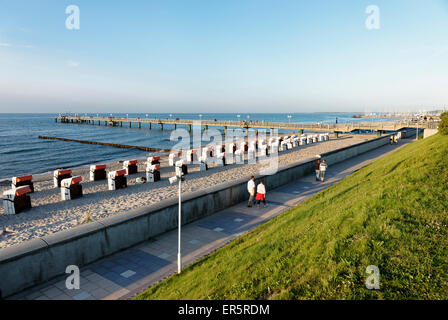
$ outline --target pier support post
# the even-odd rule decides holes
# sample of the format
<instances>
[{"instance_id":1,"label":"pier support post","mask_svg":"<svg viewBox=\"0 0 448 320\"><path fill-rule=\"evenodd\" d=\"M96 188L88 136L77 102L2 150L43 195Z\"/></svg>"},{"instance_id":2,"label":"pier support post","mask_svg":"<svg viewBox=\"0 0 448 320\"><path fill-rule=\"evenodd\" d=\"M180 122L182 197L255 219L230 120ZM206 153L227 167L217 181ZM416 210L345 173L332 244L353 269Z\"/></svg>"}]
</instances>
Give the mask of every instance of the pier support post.
<instances>
[{"instance_id":1,"label":"pier support post","mask_svg":"<svg viewBox=\"0 0 448 320\"><path fill-rule=\"evenodd\" d=\"M133 127L131 126L132 124L131 120L130 122L129 120L129 128Z\"/></svg>"},{"instance_id":2,"label":"pier support post","mask_svg":"<svg viewBox=\"0 0 448 320\"><path fill-rule=\"evenodd\" d=\"M151 130L151 122L149 122L149 130Z\"/></svg>"},{"instance_id":3,"label":"pier support post","mask_svg":"<svg viewBox=\"0 0 448 320\"><path fill-rule=\"evenodd\" d=\"M191 132L192 130L192 126L190 123L188 126L188 131Z\"/></svg>"},{"instance_id":4,"label":"pier support post","mask_svg":"<svg viewBox=\"0 0 448 320\"><path fill-rule=\"evenodd\" d=\"M204 128L205 131L208 130L208 125L205 125Z\"/></svg>"},{"instance_id":5,"label":"pier support post","mask_svg":"<svg viewBox=\"0 0 448 320\"><path fill-rule=\"evenodd\" d=\"M160 123L161 129L163 132L163 123Z\"/></svg>"},{"instance_id":6,"label":"pier support post","mask_svg":"<svg viewBox=\"0 0 448 320\"><path fill-rule=\"evenodd\" d=\"M122 127L122 121L120 121L120 127Z\"/></svg>"},{"instance_id":7,"label":"pier support post","mask_svg":"<svg viewBox=\"0 0 448 320\"><path fill-rule=\"evenodd\" d=\"M178 129L177 128L177 124L174 124L174 130Z\"/></svg>"},{"instance_id":8,"label":"pier support post","mask_svg":"<svg viewBox=\"0 0 448 320\"><path fill-rule=\"evenodd\" d=\"M141 129L141 122L138 122L138 128Z\"/></svg>"}]
</instances>

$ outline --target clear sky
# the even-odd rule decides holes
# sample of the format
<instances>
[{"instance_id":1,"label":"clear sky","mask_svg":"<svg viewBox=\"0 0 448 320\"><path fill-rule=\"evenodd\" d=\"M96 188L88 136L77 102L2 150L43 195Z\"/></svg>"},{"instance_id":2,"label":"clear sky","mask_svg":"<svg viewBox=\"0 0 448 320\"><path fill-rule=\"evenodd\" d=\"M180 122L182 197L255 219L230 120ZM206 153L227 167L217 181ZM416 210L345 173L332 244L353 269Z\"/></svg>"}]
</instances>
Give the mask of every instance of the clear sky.
<instances>
[{"instance_id":1,"label":"clear sky","mask_svg":"<svg viewBox=\"0 0 448 320\"><path fill-rule=\"evenodd\" d=\"M406 111L448 106L448 1L444 0L216 0L135 0L131 1L81 0L0 0L0 112L216 112ZM77 5L80 10L80 30L66 29L67 5ZM365 12L368 5L376 5L380 10L380 29L368 30L364 24L369 15Z\"/></svg>"}]
</instances>

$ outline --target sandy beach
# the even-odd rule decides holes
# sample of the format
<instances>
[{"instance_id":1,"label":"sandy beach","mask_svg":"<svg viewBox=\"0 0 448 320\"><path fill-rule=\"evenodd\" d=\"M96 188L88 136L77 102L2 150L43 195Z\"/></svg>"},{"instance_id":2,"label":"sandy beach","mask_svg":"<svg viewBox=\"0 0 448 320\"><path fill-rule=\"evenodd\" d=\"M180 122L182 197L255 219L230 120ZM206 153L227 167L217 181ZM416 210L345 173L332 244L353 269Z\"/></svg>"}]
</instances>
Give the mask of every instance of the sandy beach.
<instances>
[{"instance_id":1,"label":"sandy beach","mask_svg":"<svg viewBox=\"0 0 448 320\"><path fill-rule=\"evenodd\" d=\"M128 188L110 192L107 187L107 181L90 182L87 168L73 170L73 175L81 175L84 197L70 201L62 201L59 189L53 187L52 175L42 175L35 178L34 183L36 192L31 195L32 204L33 208L16 215L4 215L3 205L0 209L0 230L7 228L15 232L4 232L0 236L0 248L8 247L28 240L71 228L83 223L89 213L93 222L117 214L156 203L177 196L177 185L170 185L168 178L174 175L174 168L168 166L168 157L163 157L161 163L161 181L154 183L136 184L136 178L145 175L145 159L139 159L138 173L128 177ZM188 165L189 172L183 185L183 192L188 193L231 181L237 178L259 174L260 164L235 164L222 167L213 166L207 171L199 172L199 165ZM364 136L352 136L300 147L279 153L278 161L280 166L307 159L316 155L355 144L368 139ZM122 169L122 162L108 163L108 170ZM10 185L0 187L0 192L10 189Z\"/></svg>"}]
</instances>

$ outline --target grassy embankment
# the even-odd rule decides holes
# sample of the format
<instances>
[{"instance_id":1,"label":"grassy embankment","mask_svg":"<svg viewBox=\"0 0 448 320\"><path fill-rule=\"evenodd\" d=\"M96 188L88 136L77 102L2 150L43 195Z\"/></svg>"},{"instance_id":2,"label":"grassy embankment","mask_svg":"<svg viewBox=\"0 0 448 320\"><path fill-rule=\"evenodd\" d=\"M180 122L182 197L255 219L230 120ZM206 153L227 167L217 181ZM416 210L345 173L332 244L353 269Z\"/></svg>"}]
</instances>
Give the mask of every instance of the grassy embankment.
<instances>
[{"instance_id":1,"label":"grassy embankment","mask_svg":"<svg viewBox=\"0 0 448 320\"><path fill-rule=\"evenodd\" d=\"M437 135L421 141L415 142L371 164L317 195L186 268L181 275L172 276L141 295L136 299L448 299L448 136ZM380 272L380 290L369 290L365 288L366 268L370 265L378 265Z\"/></svg>"}]
</instances>

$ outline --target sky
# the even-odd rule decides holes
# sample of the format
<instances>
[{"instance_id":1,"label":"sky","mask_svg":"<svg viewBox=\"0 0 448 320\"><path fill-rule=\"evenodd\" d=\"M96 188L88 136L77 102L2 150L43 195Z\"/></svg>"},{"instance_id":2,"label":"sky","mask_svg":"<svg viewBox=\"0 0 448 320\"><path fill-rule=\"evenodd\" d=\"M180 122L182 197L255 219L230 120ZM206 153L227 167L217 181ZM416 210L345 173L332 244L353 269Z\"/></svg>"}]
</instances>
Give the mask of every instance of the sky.
<instances>
[{"instance_id":1,"label":"sky","mask_svg":"<svg viewBox=\"0 0 448 320\"><path fill-rule=\"evenodd\" d=\"M0 0L0 112L243 112L390 112L440 109L448 105L448 0L151 0L115 1L97 0ZM66 8L70 5L79 6L80 30L66 29ZM365 22L370 15L365 10L371 4L379 8L379 29L368 29Z\"/></svg>"}]
</instances>

